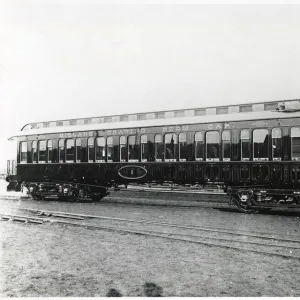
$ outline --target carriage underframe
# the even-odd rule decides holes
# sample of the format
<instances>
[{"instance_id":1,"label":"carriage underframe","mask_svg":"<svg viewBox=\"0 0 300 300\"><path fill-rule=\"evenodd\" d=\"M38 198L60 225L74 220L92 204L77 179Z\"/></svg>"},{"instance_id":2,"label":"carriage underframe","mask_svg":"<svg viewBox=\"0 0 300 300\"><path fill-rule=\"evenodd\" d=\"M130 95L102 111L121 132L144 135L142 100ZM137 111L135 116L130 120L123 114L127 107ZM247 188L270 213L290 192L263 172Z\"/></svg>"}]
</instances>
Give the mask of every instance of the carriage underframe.
<instances>
[{"instance_id":1,"label":"carriage underframe","mask_svg":"<svg viewBox=\"0 0 300 300\"><path fill-rule=\"evenodd\" d=\"M8 180L13 190L22 190L26 187L27 194L36 200L42 200L48 198L54 198L63 201L81 202L84 201L99 201L109 194L109 188L113 187L116 188L120 185L127 185L133 182L144 184L150 182L145 180L126 180L122 179L116 180L112 180L105 182L100 182L95 180L93 185L91 182L85 183L74 179L70 181L53 181L48 179L43 181L31 180L20 180L19 176L12 176ZM274 185L267 184L265 185L244 185L235 186L221 182L216 182L202 181L201 188L211 184L216 184L226 192L229 198L228 202L229 206L233 206L243 213L252 213L268 211L274 208L300 208L300 190L292 186L279 186L279 188L274 188ZM164 182L158 181L154 183L162 183ZM175 182L180 186L181 182ZM169 181L170 185L175 183Z\"/></svg>"}]
</instances>

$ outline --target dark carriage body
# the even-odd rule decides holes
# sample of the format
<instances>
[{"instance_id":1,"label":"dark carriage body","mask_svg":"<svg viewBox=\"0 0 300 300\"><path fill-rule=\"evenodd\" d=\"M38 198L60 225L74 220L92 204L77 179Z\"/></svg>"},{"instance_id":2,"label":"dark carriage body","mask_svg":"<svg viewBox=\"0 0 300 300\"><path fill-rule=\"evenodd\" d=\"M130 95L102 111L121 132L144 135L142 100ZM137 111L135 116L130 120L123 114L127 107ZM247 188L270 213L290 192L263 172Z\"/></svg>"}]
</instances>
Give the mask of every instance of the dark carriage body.
<instances>
[{"instance_id":1,"label":"dark carriage body","mask_svg":"<svg viewBox=\"0 0 300 300\"><path fill-rule=\"evenodd\" d=\"M243 206L262 206L273 207L282 202L292 203L298 205L298 192L300 188L300 116L298 109L290 110L267 110L226 114L145 120L136 120L124 122L89 124L49 127L25 129L18 136L17 181L29 184L57 185L61 184L89 186L93 193L102 194L107 187L131 183L167 182L182 184L220 184Z\"/></svg>"}]
</instances>

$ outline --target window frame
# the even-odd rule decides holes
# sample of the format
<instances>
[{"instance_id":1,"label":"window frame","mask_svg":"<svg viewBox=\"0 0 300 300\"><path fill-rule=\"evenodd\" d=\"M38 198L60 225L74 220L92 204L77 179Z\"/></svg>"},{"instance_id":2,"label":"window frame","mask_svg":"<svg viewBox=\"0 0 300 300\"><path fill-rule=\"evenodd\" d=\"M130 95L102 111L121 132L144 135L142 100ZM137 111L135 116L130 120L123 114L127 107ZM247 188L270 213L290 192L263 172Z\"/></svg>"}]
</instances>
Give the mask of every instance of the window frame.
<instances>
[{"instance_id":1,"label":"window frame","mask_svg":"<svg viewBox=\"0 0 300 300\"><path fill-rule=\"evenodd\" d=\"M76 159L76 149L75 140L73 139L66 139L65 142L65 162L68 163L74 163ZM69 153L68 155L68 142L71 141L73 142L73 160L69 160L68 157Z\"/></svg>"},{"instance_id":2,"label":"window frame","mask_svg":"<svg viewBox=\"0 0 300 300\"><path fill-rule=\"evenodd\" d=\"M300 161L300 156L298 157L293 157L293 138L299 138L300 140L300 132L299 133L299 136L293 136L293 129L298 129L299 132L300 130L300 127L293 126L292 128L291 126L291 132L290 136L291 140L291 160L294 161Z\"/></svg>"},{"instance_id":3,"label":"window frame","mask_svg":"<svg viewBox=\"0 0 300 300\"><path fill-rule=\"evenodd\" d=\"M164 159L164 145L163 138L164 138L162 134L155 134L154 139L154 143L155 151L154 155L156 163L157 162L162 162ZM162 158L157 158L158 148L158 143L161 146L162 146L162 151L161 151L162 153L161 154ZM160 137L160 141L158 142L157 141L157 137Z\"/></svg>"},{"instance_id":4,"label":"window frame","mask_svg":"<svg viewBox=\"0 0 300 300\"><path fill-rule=\"evenodd\" d=\"M253 157L253 161L269 161L269 130L265 128L256 128L252 130L252 145ZM267 157L255 157L255 150L254 133L259 131L266 131L267 133L267 146L266 144L267 152Z\"/></svg>"},{"instance_id":5,"label":"window frame","mask_svg":"<svg viewBox=\"0 0 300 300\"><path fill-rule=\"evenodd\" d=\"M282 160L283 148L283 143L282 139L283 135L282 132L282 128L278 127L274 127L273 129L272 127L271 136L271 140L272 140L271 142L272 150L271 154L273 162L274 161L280 161ZM280 139L280 146L281 150L280 157L274 157L273 148L273 144L274 146L273 141L275 139ZM275 129L280 130L280 138L273 138L273 132Z\"/></svg>"},{"instance_id":6,"label":"window frame","mask_svg":"<svg viewBox=\"0 0 300 300\"><path fill-rule=\"evenodd\" d=\"M119 137L119 162L127 162L128 160L128 145L127 136L123 136L125 135ZM122 159L122 149L125 149L126 157L125 159ZM125 142L125 144L122 140L121 142L122 137Z\"/></svg>"},{"instance_id":7,"label":"window frame","mask_svg":"<svg viewBox=\"0 0 300 300\"><path fill-rule=\"evenodd\" d=\"M58 144L58 159L59 163L64 163L65 161L65 139L59 139ZM61 159L61 151L63 151L63 155L64 153L63 158L64 159ZM62 146L60 145L62 141L63 147L63 150L61 148Z\"/></svg>"},{"instance_id":8,"label":"window frame","mask_svg":"<svg viewBox=\"0 0 300 300\"><path fill-rule=\"evenodd\" d=\"M96 138L95 149L95 162L98 163L105 163L106 159L106 140L104 136L101 136ZM97 159L97 154L100 147L104 148L104 159ZM98 144L98 140L101 139L104 141L104 146L99 146Z\"/></svg>"},{"instance_id":9,"label":"window frame","mask_svg":"<svg viewBox=\"0 0 300 300\"><path fill-rule=\"evenodd\" d=\"M177 161L176 156L177 158L177 148L176 150L178 143L178 138L176 133L166 133L163 138L164 140L164 161L167 162L175 162ZM175 158L166 158L167 156L167 149L166 137L170 135L175 136L174 146L173 153L173 157ZM168 145L170 144L169 142Z\"/></svg>"},{"instance_id":10,"label":"window frame","mask_svg":"<svg viewBox=\"0 0 300 300\"><path fill-rule=\"evenodd\" d=\"M88 163L94 163L95 161L95 138L93 137L89 137L87 141L87 151L88 159ZM93 159L90 159L90 150L92 149L94 153L93 152L94 156L93 154ZM89 141L93 141L93 145L89 144ZM93 147L90 147L91 146Z\"/></svg>"},{"instance_id":11,"label":"window frame","mask_svg":"<svg viewBox=\"0 0 300 300\"><path fill-rule=\"evenodd\" d=\"M81 158L82 144L82 139L80 138L76 138L75 141L75 159L76 163L81 163ZM77 142L80 141L80 143ZM78 159L79 157L80 159Z\"/></svg>"},{"instance_id":12,"label":"window frame","mask_svg":"<svg viewBox=\"0 0 300 300\"><path fill-rule=\"evenodd\" d=\"M139 162L140 153L138 152L140 152L139 147L140 149L138 141L139 140L137 135L129 135L127 138L127 144L128 158L128 162ZM134 146L138 146L137 148L138 153L137 154L137 158L131 159L130 158L130 146L133 146L134 149ZM135 144L130 145L130 139L133 137L135 140Z\"/></svg>"},{"instance_id":13,"label":"window frame","mask_svg":"<svg viewBox=\"0 0 300 300\"><path fill-rule=\"evenodd\" d=\"M38 150L37 148L38 154L38 163L46 163L47 159L47 140L39 140L38 143ZM45 144L45 151L44 149L45 155L44 153L45 160L40 160L40 145L43 141Z\"/></svg>"},{"instance_id":14,"label":"window frame","mask_svg":"<svg viewBox=\"0 0 300 300\"><path fill-rule=\"evenodd\" d=\"M28 163L28 142L26 141L21 141L19 144L19 152L20 164L24 164ZM26 156L26 160L22 160L22 153L26 153L25 158ZM22 151L22 145L26 145L26 152L24 151Z\"/></svg>"},{"instance_id":15,"label":"window frame","mask_svg":"<svg viewBox=\"0 0 300 300\"><path fill-rule=\"evenodd\" d=\"M196 134L194 136L195 150L195 161L204 161L205 153L204 154L205 150L205 146L204 139L205 135L203 131L198 131L194 133ZM198 144L196 143L200 143L200 145L202 148L202 158L198 157L197 156L197 148ZM201 134L202 139L200 141L197 137L196 139L197 134Z\"/></svg>"},{"instance_id":16,"label":"window frame","mask_svg":"<svg viewBox=\"0 0 300 300\"><path fill-rule=\"evenodd\" d=\"M225 161L231 161L231 152L232 148L231 135L231 130L230 130L227 129L222 131L221 139L222 143L222 160ZM229 144L229 157L224 158L224 149L225 151L224 146L225 144ZM224 139L223 135L225 135L223 134L228 132L229 134L229 139Z\"/></svg>"},{"instance_id":17,"label":"window frame","mask_svg":"<svg viewBox=\"0 0 300 300\"><path fill-rule=\"evenodd\" d=\"M46 150L47 152L47 161L48 163L52 163L53 159L53 140L47 140ZM50 155L51 152L51 158L52 158L51 160L49 159ZM50 145L51 143L51 147Z\"/></svg>"},{"instance_id":18,"label":"window frame","mask_svg":"<svg viewBox=\"0 0 300 300\"><path fill-rule=\"evenodd\" d=\"M250 161L251 153L251 144L250 133L250 129L241 129L240 134L240 145L241 157L241 161ZM243 158L243 140L247 141L248 143L248 147L249 157L245 158ZM243 131L247 131L248 133L248 138L246 139L247 138L242 138L242 133Z\"/></svg>"},{"instance_id":19,"label":"window frame","mask_svg":"<svg viewBox=\"0 0 300 300\"><path fill-rule=\"evenodd\" d=\"M31 146L32 146L31 151L31 155L32 163L37 163L38 161L38 144L37 142L39 141L33 140ZM34 157L36 154L36 158L34 161ZM34 145L36 146L33 146Z\"/></svg>"},{"instance_id":20,"label":"window frame","mask_svg":"<svg viewBox=\"0 0 300 300\"><path fill-rule=\"evenodd\" d=\"M205 136L205 142L206 140L205 144L206 156L206 161L216 162L220 161L221 144L220 143L220 131L216 130L209 130L211 131L206 131ZM207 136L210 133L217 133L218 135L218 157L214 158L208 158L208 146L209 144L207 142L208 139ZM209 143L211 144L213 144L214 143Z\"/></svg>"},{"instance_id":21,"label":"window frame","mask_svg":"<svg viewBox=\"0 0 300 300\"><path fill-rule=\"evenodd\" d=\"M178 157L180 162L185 162L187 161L186 158L181 158L181 143L186 143L186 145L182 147L186 147L188 146L187 141L188 137L186 132L180 132L178 135ZM184 135L185 135L185 141L182 142L181 140L181 136Z\"/></svg>"},{"instance_id":22,"label":"window frame","mask_svg":"<svg viewBox=\"0 0 300 300\"><path fill-rule=\"evenodd\" d=\"M114 141L113 136L107 136L106 139L106 160L109 164L110 163L114 162ZM113 159L108 159L108 157L109 151L108 151L111 147L111 152L112 154L111 158ZM111 144L110 142L111 139Z\"/></svg>"}]
</instances>

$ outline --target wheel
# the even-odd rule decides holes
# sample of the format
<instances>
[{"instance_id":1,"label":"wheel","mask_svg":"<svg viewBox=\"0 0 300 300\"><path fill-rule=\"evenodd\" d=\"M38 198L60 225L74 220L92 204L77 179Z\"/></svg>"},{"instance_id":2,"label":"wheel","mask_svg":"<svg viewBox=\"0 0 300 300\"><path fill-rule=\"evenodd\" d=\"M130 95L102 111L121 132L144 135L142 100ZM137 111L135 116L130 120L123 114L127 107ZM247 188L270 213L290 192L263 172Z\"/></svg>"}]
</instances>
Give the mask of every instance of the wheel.
<instances>
[{"instance_id":1,"label":"wheel","mask_svg":"<svg viewBox=\"0 0 300 300\"><path fill-rule=\"evenodd\" d=\"M104 199L104 195L100 194L96 194L96 193L90 196L90 197L92 200L93 201L97 202L102 200L103 197Z\"/></svg>"},{"instance_id":2,"label":"wheel","mask_svg":"<svg viewBox=\"0 0 300 300\"><path fill-rule=\"evenodd\" d=\"M76 189L72 191L71 195L68 195L67 197L68 201L75 202L77 202L79 199L79 190Z\"/></svg>"},{"instance_id":3,"label":"wheel","mask_svg":"<svg viewBox=\"0 0 300 300\"><path fill-rule=\"evenodd\" d=\"M241 212L248 214L254 214L258 213L258 209L256 208L252 208L247 204L241 203L240 199L234 198L232 201L232 202L237 209Z\"/></svg>"}]
</instances>

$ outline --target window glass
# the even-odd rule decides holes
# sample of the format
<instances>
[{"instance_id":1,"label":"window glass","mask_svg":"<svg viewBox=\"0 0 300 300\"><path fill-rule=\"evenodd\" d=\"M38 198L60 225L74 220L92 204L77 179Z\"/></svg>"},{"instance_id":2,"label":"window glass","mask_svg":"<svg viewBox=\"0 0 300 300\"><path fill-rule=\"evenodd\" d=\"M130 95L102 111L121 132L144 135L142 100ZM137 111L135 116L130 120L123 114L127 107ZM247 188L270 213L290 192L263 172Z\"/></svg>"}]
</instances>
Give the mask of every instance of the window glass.
<instances>
[{"instance_id":1,"label":"window glass","mask_svg":"<svg viewBox=\"0 0 300 300\"><path fill-rule=\"evenodd\" d=\"M241 131L241 156L242 160L249 160L250 156L250 133L248 129L246 129Z\"/></svg>"},{"instance_id":2,"label":"window glass","mask_svg":"<svg viewBox=\"0 0 300 300\"><path fill-rule=\"evenodd\" d=\"M162 161L164 157L164 148L162 140L162 135L159 134L155 136L155 160L158 161Z\"/></svg>"},{"instance_id":3,"label":"window glass","mask_svg":"<svg viewBox=\"0 0 300 300\"><path fill-rule=\"evenodd\" d=\"M231 155L231 132L228 130L224 130L222 134L222 148L223 154L222 152L223 157L223 161L230 161Z\"/></svg>"},{"instance_id":4,"label":"window glass","mask_svg":"<svg viewBox=\"0 0 300 300\"><path fill-rule=\"evenodd\" d=\"M51 163L53 160L53 153L52 140L48 140L47 143L47 154L48 160L47 158L48 163Z\"/></svg>"},{"instance_id":5,"label":"window glass","mask_svg":"<svg viewBox=\"0 0 300 300\"><path fill-rule=\"evenodd\" d=\"M76 148L76 162L81 162L83 159L82 142L80 138L77 138L75 142Z\"/></svg>"},{"instance_id":6,"label":"window glass","mask_svg":"<svg viewBox=\"0 0 300 300\"><path fill-rule=\"evenodd\" d=\"M216 111L217 114L228 114L228 107L218 107Z\"/></svg>"},{"instance_id":7,"label":"window glass","mask_svg":"<svg viewBox=\"0 0 300 300\"><path fill-rule=\"evenodd\" d=\"M112 162L114 161L113 157L114 159L113 143L113 137L107 137L107 160L108 162Z\"/></svg>"},{"instance_id":8,"label":"window glass","mask_svg":"<svg viewBox=\"0 0 300 300\"><path fill-rule=\"evenodd\" d=\"M103 137L98 137L96 140L97 145L96 146L96 162L105 162L106 153L105 152L105 138Z\"/></svg>"},{"instance_id":9,"label":"window glass","mask_svg":"<svg viewBox=\"0 0 300 300\"><path fill-rule=\"evenodd\" d=\"M95 154L94 139L95 138L89 138L88 141L88 162L94 162Z\"/></svg>"},{"instance_id":10,"label":"window glass","mask_svg":"<svg viewBox=\"0 0 300 300\"><path fill-rule=\"evenodd\" d=\"M156 119L165 118L165 113L163 112L157 112L156 114L155 112L155 117Z\"/></svg>"},{"instance_id":11,"label":"window glass","mask_svg":"<svg viewBox=\"0 0 300 300\"><path fill-rule=\"evenodd\" d=\"M39 163L45 163L46 161L46 143L48 143L44 140L45 141L39 141L38 146L39 146L38 149L38 159Z\"/></svg>"},{"instance_id":12,"label":"window glass","mask_svg":"<svg viewBox=\"0 0 300 300\"><path fill-rule=\"evenodd\" d=\"M194 111L194 115L197 116L202 116L206 115L206 113L205 109L197 109Z\"/></svg>"},{"instance_id":13,"label":"window glass","mask_svg":"<svg viewBox=\"0 0 300 300\"><path fill-rule=\"evenodd\" d=\"M278 103L276 102L277 103L273 103L265 104L265 110L267 111L272 110L276 110L278 107Z\"/></svg>"},{"instance_id":14,"label":"window glass","mask_svg":"<svg viewBox=\"0 0 300 300\"><path fill-rule=\"evenodd\" d=\"M292 155L292 159L295 160L300 160L300 128L294 127L292 128L291 129L291 140L292 150L291 148Z\"/></svg>"},{"instance_id":15,"label":"window glass","mask_svg":"<svg viewBox=\"0 0 300 300\"><path fill-rule=\"evenodd\" d=\"M38 158L37 147L37 141L33 141L32 144L32 162L35 163L36 163Z\"/></svg>"},{"instance_id":16,"label":"window glass","mask_svg":"<svg viewBox=\"0 0 300 300\"><path fill-rule=\"evenodd\" d=\"M240 112L251 112L252 110L252 105L243 105L245 106L240 106Z\"/></svg>"},{"instance_id":17,"label":"window glass","mask_svg":"<svg viewBox=\"0 0 300 300\"><path fill-rule=\"evenodd\" d=\"M268 130L266 129L257 129L253 130L253 159L256 160L268 160L268 144L269 146L268 139Z\"/></svg>"},{"instance_id":18,"label":"window glass","mask_svg":"<svg viewBox=\"0 0 300 300\"><path fill-rule=\"evenodd\" d=\"M181 110L183 111L174 111L174 117L185 117L185 111Z\"/></svg>"},{"instance_id":19,"label":"window glass","mask_svg":"<svg viewBox=\"0 0 300 300\"><path fill-rule=\"evenodd\" d=\"M126 136L121 136L120 139L120 162L126 162L127 160L127 151Z\"/></svg>"},{"instance_id":20,"label":"window glass","mask_svg":"<svg viewBox=\"0 0 300 300\"><path fill-rule=\"evenodd\" d=\"M72 139L67 139L66 142L66 162L74 162L75 158L75 141Z\"/></svg>"},{"instance_id":21,"label":"window glass","mask_svg":"<svg viewBox=\"0 0 300 300\"><path fill-rule=\"evenodd\" d=\"M121 116L120 119L120 121L128 121L129 117L127 116Z\"/></svg>"},{"instance_id":22,"label":"window glass","mask_svg":"<svg viewBox=\"0 0 300 300\"><path fill-rule=\"evenodd\" d=\"M280 128L273 128L272 131L272 156L273 160L281 160L282 152L282 132Z\"/></svg>"},{"instance_id":23,"label":"window glass","mask_svg":"<svg viewBox=\"0 0 300 300\"><path fill-rule=\"evenodd\" d=\"M215 161L219 160L220 152L220 147L219 143L220 135L218 131L210 131L206 133L206 146L207 156L207 160L215 160Z\"/></svg>"},{"instance_id":24,"label":"window glass","mask_svg":"<svg viewBox=\"0 0 300 300\"><path fill-rule=\"evenodd\" d=\"M146 114L139 114L137 117L138 120L146 120L147 118Z\"/></svg>"},{"instance_id":25,"label":"window glass","mask_svg":"<svg viewBox=\"0 0 300 300\"><path fill-rule=\"evenodd\" d=\"M196 161L202 161L204 157L204 142L203 133L201 132L196 132L195 137L195 151Z\"/></svg>"},{"instance_id":26,"label":"window glass","mask_svg":"<svg viewBox=\"0 0 300 300\"><path fill-rule=\"evenodd\" d=\"M176 161L176 150L177 138L176 134L170 133L165 135L165 161Z\"/></svg>"},{"instance_id":27,"label":"window glass","mask_svg":"<svg viewBox=\"0 0 300 300\"><path fill-rule=\"evenodd\" d=\"M128 155L129 153L128 161L131 162L138 162L139 160L139 148L137 136L129 136L128 139Z\"/></svg>"},{"instance_id":28,"label":"window glass","mask_svg":"<svg viewBox=\"0 0 300 300\"><path fill-rule=\"evenodd\" d=\"M60 163L64 162L65 158L65 147L64 140L60 139L62 140L59 140L59 161Z\"/></svg>"},{"instance_id":29,"label":"window glass","mask_svg":"<svg viewBox=\"0 0 300 300\"><path fill-rule=\"evenodd\" d=\"M203 142L203 133L201 132L196 132L195 137L195 141Z\"/></svg>"},{"instance_id":30,"label":"window glass","mask_svg":"<svg viewBox=\"0 0 300 300\"><path fill-rule=\"evenodd\" d=\"M21 142L20 145L20 163L27 163L27 142Z\"/></svg>"}]
</instances>

